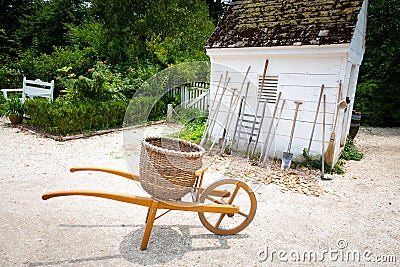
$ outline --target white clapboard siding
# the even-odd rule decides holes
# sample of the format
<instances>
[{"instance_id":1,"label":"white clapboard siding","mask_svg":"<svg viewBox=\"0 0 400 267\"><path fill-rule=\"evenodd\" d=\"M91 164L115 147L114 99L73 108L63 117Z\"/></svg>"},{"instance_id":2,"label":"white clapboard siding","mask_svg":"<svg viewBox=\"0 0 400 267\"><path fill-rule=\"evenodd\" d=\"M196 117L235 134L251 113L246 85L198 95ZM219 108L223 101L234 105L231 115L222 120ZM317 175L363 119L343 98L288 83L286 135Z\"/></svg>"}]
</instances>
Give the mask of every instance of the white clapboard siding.
<instances>
[{"instance_id":1,"label":"white clapboard siding","mask_svg":"<svg viewBox=\"0 0 400 267\"><path fill-rule=\"evenodd\" d=\"M348 97L350 103L347 109L339 112L336 131L335 148L335 157L339 154L341 141L347 134L351 117L359 68L362 60L365 48L365 35L367 7L365 2L361 10L351 43L332 45L299 46L287 47L258 47L206 49L211 61L210 90L210 99L214 98L221 75L223 77L218 90L217 101L221 100L222 109L217 118L218 124L211 135L221 135L224 128L224 122L229 113L229 106L232 89L238 91L242 88L244 76L248 67L252 67L239 95L243 96L248 81L250 85L246 101L245 113L254 115L259 94L260 81L266 59L269 59L266 82L262 91L261 100L267 99L267 104L262 125L256 124L257 127L261 127L258 134L259 140L257 152L263 147L270 128L277 94L282 92L281 99L286 101L279 124L276 128L280 111L280 101L277 113L274 119L270 136L270 145L274 148L269 151L269 156L281 157L283 151L287 151L295 109L295 100L304 102L299 109L291 151L297 159L301 159L304 148L308 147L320 95L321 86L324 85L324 93L326 97L326 130L324 136L322 132L323 124L323 106L321 102L310 151L311 155L322 155L322 141L324 137L326 150L332 131L337 109L338 93L339 84L342 83L342 92L341 99ZM251 116L244 124L242 131L247 132L251 131L252 125ZM222 87L227 78L231 78L227 88L222 96ZM228 136L232 136L235 129L233 122L228 130ZM263 102L258 109L258 116L261 116L263 109ZM234 109L235 120L237 120L238 109ZM245 148L246 139L238 146ZM271 82L269 77L275 77Z\"/></svg>"},{"instance_id":2,"label":"white clapboard siding","mask_svg":"<svg viewBox=\"0 0 400 267\"><path fill-rule=\"evenodd\" d=\"M365 38L366 30L367 8L367 4L365 1L361 10L358 16L358 20L356 26L350 47L350 61L359 65L361 64L365 48Z\"/></svg>"}]
</instances>

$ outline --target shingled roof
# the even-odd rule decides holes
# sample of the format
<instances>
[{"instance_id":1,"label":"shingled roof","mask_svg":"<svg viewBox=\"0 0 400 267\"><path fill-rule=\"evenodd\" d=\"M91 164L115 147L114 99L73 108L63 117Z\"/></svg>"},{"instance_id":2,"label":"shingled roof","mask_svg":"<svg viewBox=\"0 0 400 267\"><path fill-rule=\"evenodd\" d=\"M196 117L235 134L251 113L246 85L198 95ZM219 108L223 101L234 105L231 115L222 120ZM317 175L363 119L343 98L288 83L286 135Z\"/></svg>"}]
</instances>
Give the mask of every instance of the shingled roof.
<instances>
[{"instance_id":1,"label":"shingled roof","mask_svg":"<svg viewBox=\"0 0 400 267\"><path fill-rule=\"evenodd\" d=\"M316 45L350 43L357 23L357 18L363 4L363 0L246 0L242 1L233 1L231 5L211 36L206 44L206 48L241 47L264 47L281 46L304 45Z\"/></svg>"}]
</instances>

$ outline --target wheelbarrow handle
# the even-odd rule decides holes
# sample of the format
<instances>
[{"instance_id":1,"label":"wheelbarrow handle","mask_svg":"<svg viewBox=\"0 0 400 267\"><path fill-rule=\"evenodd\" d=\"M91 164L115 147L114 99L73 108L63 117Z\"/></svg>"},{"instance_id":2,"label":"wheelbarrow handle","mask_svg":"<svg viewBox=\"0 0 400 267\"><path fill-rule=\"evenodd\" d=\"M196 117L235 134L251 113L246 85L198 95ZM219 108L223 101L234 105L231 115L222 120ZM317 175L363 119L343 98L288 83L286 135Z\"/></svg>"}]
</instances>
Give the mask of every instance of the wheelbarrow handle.
<instances>
[{"instance_id":1,"label":"wheelbarrow handle","mask_svg":"<svg viewBox=\"0 0 400 267\"><path fill-rule=\"evenodd\" d=\"M120 176L131 180L138 181L139 183L140 179L139 176L124 171L106 168L96 167L74 167L70 169L70 172L83 171L96 171L108 173Z\"/></svg>"}]
</instances>

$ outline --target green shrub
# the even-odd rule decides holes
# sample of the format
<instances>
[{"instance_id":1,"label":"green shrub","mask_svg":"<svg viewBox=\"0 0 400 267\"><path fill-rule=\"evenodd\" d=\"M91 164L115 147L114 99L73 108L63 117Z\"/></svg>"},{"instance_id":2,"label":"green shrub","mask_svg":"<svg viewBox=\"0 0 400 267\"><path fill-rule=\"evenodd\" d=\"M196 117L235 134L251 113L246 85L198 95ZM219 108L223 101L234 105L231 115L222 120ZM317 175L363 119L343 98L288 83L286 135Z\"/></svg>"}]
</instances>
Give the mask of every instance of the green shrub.
<instances>
[{"instance_id":1,"label":"green shrub","mask_svg":"<svg viewBox=\"0 0 400 267\"><path fill-rule=\"evenodd\" d=\"M20 79L20 83L22 86L22 76L25 76L30 79L40 79L43 81L48 81L55 80L55 96L58 96L60 91L63 89L56 78L60 74L56 71L66 66L72 66L74 73L78 76L87 72L88 66L92 66L96 61L96 56L90 48L80 49L76 47L55 47L53 53L49 55L47 54L43 54L36 56L32 51L28 50L23 53L15 68L23 72Z\"/></svg>"},{"instance_id":2,"label":"green shrub","mask_svg":"<svg viewBox=\"0 0 400 267\"><path fill-rule=\"evenodd\" d=\"M185 124L183 129L178 133L171 135L173 137L179 138L185 140L196 143L200 143L200 142L202 138L207 119L203 117L199 117L190 121Z\"/></svg>"},{"instance_id":3,"label":"green shrub","mask_svg":"<svg viewBox=\"0 0 400 267\"><path fill-rule=\"evenodd\" d=\"M305 161L301 163L296 163L299 165L308 167L312 169L317 169L321 170L322 166L322 157L319 159L314 159L310 156L309 155L307 159L307 148L303 148L303 156L306 160ZM343 163L343 161L339 159L335 165L333 167L325 162L324 167L325 173L331 173L344 174L344 170L342 169Z\"/></svg>"},{"instance_id":4,"label":"green shrub","mask_svg":"<svg viewBox=\"0 0 400 267\"><path fill-rule=\"evenodd\" d=\"M33 100L27 100L25 104L26 108L25 114L30 118L30 124L52 134L63 135L81 133L104 129L121 127L123 123L126 108L128 103L124 100L119 100L97 101L93 100L79 101L66 101L61 98L51 102L45 99L37 98Z\"/></svg>"},{"instance_id":5,"label":"green shrub","mask_svg":"<svg viewBox=\"0 0 400 267\"><path fill-rule=\"evenodd\" d=\"M21 101L18 95L14 94L10 96L4 101L3 100L2 109L3 115L18 114L23 115L24 113L25 107L24 102Z\"/></svg>"},{"instance_id":6,"label":"green shrub","mask_svg":"<svg viewBox=\"0 0 400 267\"><path fill-rule=\"evenodd\" d=\"M120 91L122 84L121 74L111 70L111 66L105 62L100 61L92 68L88 69L85 75L80 75L77 79L75 73L72 72L72 67L64 67L56 71L62 76L58 76L58 82L65 87L62 91L67 99L81 100L92 99L90 100L106 101L114 99L124 99L125 97Z\"/></svg>"},{"instance_id":7,"label":"green shrub","mask_svg":"<svg viewBox=\"0 0 400 267\"><path fill-rule=\"evenodd\" d=\"M362 113L361 125L365 126L392 127L400 127L400 109L398 108L400 103L400 86L394 82L386 82L379 80L367 80L369 81L362 82L358 84L354 106L354 109Z\"/></svg>"},{"instance_id":8,"label":"green shrub","mask_svg":"<svg viewBox=\"0 0 400 267\"><path fill-rule=\"evenodd\" d=\"M161 70L161 66L154 63L152 63L147 60L141 60L135 59L121 66L118 66L118 68L122 74L123 79L122 84L121 92L128 98L132 98L136 91L141 87L144 82L157 73Z\"/></svg>"},{"instance_id":9,"label":"green shrub","mask_svg":"<svg viewBox=\"0 0 400 267\"><path fill-rule=\"evenodd\" d=\"M173 121L174 122L180 124L185 124L189 121L193 121L193 120L198 118L200 119L207 118L207 112L205 111L200 110L196 108L186 108L178 107L180 108L175 108L175 112L172 119Z\"/></svg>"},{"instance_id":10,"label":"green shrub","mask_svg":"<svg viewBox=\"0 0 400 267\"><path fill-rule=\"evenodd\" d=\"M14 67L12 63L8 64L0 64L0 88L21 88L22 86L23 77L22 73L18 70L14 69Z\"/></svg>"},{"instance_id":11,"label":"green shrub","mask_svg":"<svg viewBox=\"0 0 400 267\"><path fill-rule=\"evenodd\" d=\"M344 149L341 155L341 158L345 160L351 160L360 161L363 157L363 153L360 152L355 146L354 140L349 136L347 136L347 137Z\"/></svg>"},{"instance_id":12,"label":"green shrub","mask_svg":"<svg viewBox=\"0 0 400 267\"><path fill-rule=\"evenodd\" d=\"M166 95L165 95L159 99L158 100L154 105L150 111L148 119L152 121L160 120L165 118L167 113L168 103L170 103L170 100L168 96Z\"/></svg>"},{"instance_id":13,"label":"green shrub","mask_svg":"<svg viewBox=\"0 0 400 267\"><path fill-rule=\"evenodd\" d=\"M0 93L0 117L5 115L6 114L5 110L5 106L4 105L6 101L6 99L4 97L2 93Z\"/></svg>"}]
</instances>

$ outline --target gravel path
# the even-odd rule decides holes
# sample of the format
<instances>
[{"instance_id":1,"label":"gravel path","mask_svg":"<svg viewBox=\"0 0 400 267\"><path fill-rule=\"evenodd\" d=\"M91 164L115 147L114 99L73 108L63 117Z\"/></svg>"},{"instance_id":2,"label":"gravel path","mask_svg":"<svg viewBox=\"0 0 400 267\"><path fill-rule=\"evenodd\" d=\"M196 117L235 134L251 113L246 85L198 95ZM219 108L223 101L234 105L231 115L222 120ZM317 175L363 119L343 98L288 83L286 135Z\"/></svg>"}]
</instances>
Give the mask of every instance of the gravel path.
<instances>
[{"instance_id":1,"label":"gravel path","mask_svg":"<svg viewBox=\"0 0 400 267\"><path fill-rule=\"evenodd\" d=\"M147 250L142 252L138 249L143 233L146 208L97 198L83 197L58 198L45 201L41 200L41 195L47 191L71 189L85 189L144 195L143 191L132 181L106 174L85 172L69 174L69 168L75 166L100 166L126 170L123 147L123 133L119 132L90 138L59 142L25 133L8 125L5 119L0 119L0 186L2 193L0 197L0 266L272 266L350 266L359 265L358 260L367 266L376 266L376 261L395 261L400 265L400 170L400 129L362 129L356 139L357 146L365 155L363 161L346 163L347 173L342 176L334 176L334 180L320 182L321 186L329 192L317 197L284 191L275 184L262 185L257 188L258 209L254 221L241 233L231 236L217 236L207 231L201 224L196 213L174 211L156 221ZM131 157L139 159L139 141L143 134L165 132L165 126L158 125L138 130L136 142L131 144ZM395 264L386 262L389 267Z\"/></svg>"}]
</instances>

